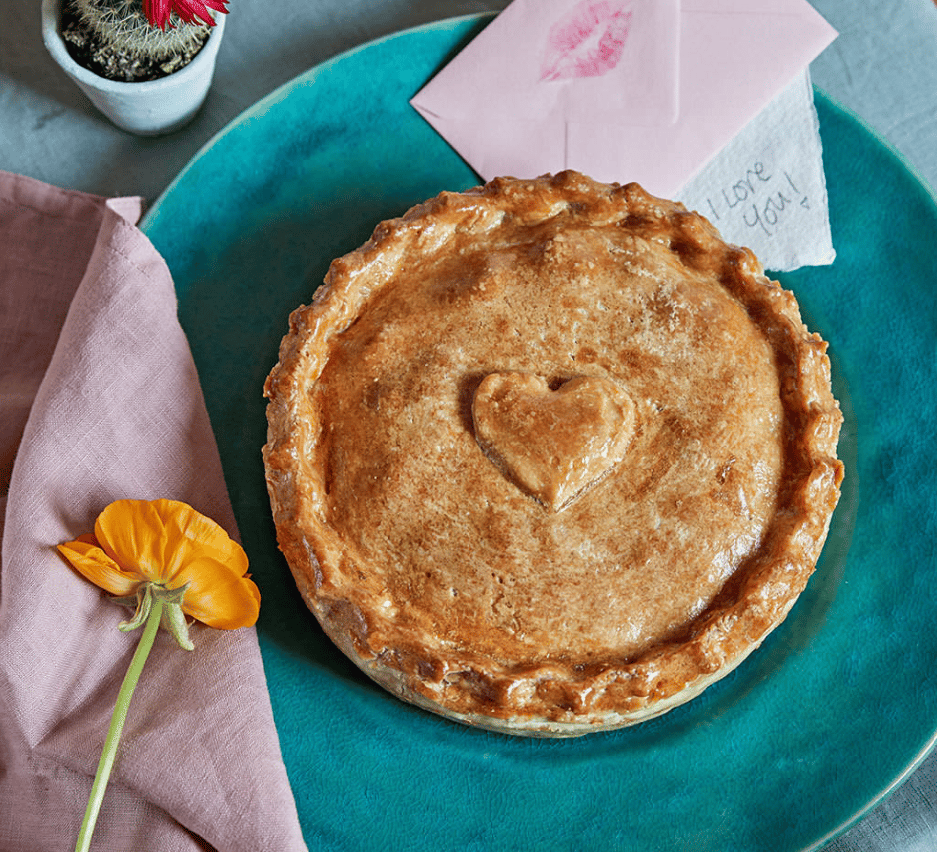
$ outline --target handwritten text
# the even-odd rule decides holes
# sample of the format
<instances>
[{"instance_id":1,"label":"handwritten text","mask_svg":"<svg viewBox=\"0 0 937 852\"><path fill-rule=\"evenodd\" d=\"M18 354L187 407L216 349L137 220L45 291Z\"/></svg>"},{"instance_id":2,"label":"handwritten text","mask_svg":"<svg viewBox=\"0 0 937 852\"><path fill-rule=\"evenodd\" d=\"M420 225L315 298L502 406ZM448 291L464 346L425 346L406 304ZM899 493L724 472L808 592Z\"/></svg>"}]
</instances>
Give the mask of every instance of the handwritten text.
<instances>
[{"instance_id":1,"label":"handwritten text","mask_svg":"<svg viewBox=\"0 0 937 852\"><path fill-rule=\"evenodd\" d=\"M798 207L810 210L810 198L800 191L791 174L784 170L777 177L768 170L763 162L757 161L737 180L706 199L709 214L714 224L727 217L739 217L750 228L760 229L766 236L772 236L792 212Z\"/></svg>"}]
</instances>

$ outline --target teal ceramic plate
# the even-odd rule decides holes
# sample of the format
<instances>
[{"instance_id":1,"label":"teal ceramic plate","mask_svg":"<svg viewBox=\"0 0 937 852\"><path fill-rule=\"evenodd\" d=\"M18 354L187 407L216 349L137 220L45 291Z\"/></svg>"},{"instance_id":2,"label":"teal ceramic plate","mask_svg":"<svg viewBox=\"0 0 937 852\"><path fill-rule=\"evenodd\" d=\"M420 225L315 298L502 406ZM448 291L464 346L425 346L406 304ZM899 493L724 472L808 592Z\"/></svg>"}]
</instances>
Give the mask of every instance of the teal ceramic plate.
<instances>
[{"instance_id":1,"label":"teal ceramic plate","mask_svg":"<svg viewBox=\"0 0 937 852\"><path fill-rule=\"evenodd\" d=\"M408 99L489 20L473 17L434 24L373 43L309 71L250 109L201 152L148 213L143 228L168 261L179 291L180 314L198 365L240 528L263 599L259 636L285 761L310 850L548 850L794 850L819 845L868 809L929 751L937 728L937 589L934 554L937 490L934 486L937 312L934 305L936 210L934 199L893 153L852 117L817 93L837 260L832 266L784 275L783 284L797 293L810 324L831 342L837 390L847 415L841 450L848 466L845 490L820 567L787 621L741 668L688 705L636 728L564 741L528 740L470 730L404 705L369 682L329 643L305 608L275 545L260 456L266 430L262 386L293 308L309 300L333 258L360 245L376 224L441 191L474 186L478 178L408 105Z\"/></svg>"}]
</instances>

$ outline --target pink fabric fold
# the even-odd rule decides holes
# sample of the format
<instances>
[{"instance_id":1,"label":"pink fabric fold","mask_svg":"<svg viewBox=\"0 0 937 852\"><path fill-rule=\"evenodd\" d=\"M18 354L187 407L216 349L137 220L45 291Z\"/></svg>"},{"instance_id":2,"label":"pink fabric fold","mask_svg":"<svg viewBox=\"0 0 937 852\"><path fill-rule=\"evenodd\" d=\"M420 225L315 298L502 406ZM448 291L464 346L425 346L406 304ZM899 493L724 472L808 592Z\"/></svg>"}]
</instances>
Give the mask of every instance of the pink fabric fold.
<instances>
[{"instance_id":1,"label":"pink fabric fold","mask_svg":"<svg viewBox=\"0 0 937 852\"><path fill-rule=\"evenodd\" d=\"M135 224L141 212L140 199L106 199L58 189L31 179L0 172L0 499L5 505L0 583L0 850L69 850L74 844L118 689L139 636L116 630L127 613L68 567L53 546L91 530L96 516L112 499L165 497L184 500L238 536L217 450L188 343L177 320L174 287L166 264ZM197 649L187 654L165 634L159 635L135 694L95 835L95 850L283 850L305 850L275 728L255 629L216 631L196 624L191 633Z\"/></svg>"}]
</instances>

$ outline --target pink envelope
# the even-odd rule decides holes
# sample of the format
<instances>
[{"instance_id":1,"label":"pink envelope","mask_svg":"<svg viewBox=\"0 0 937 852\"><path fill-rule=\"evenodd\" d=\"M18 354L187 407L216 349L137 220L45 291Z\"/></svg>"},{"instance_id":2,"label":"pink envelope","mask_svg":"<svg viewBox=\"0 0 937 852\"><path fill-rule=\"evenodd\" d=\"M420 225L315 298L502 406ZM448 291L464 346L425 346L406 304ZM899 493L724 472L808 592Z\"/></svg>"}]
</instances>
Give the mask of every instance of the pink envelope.
<instances>
[{"instance_id":1,"label":"pink envelope","mask_svg":"<svg viewBox=\"0 0 937 852\"><path fill-rule=\"evenodd\" d=\"M515 0L410 101L417 110L485 180L501 175L524 177L574 168L604 182L638 182L654 194L673 197L681 187L809 64L836 36L835 30L804 0L681 0Z\"/></svg>"}]
</instances>

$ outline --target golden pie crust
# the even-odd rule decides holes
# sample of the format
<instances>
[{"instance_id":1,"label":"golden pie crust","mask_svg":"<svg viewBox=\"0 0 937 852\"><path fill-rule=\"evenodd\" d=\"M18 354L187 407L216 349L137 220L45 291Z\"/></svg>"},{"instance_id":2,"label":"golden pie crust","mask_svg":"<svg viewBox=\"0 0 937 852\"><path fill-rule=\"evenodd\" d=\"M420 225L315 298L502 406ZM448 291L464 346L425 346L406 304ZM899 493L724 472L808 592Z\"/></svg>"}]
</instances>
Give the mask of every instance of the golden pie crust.
<instances>
[{"instance_id":1,"label":"golden pie crust","mask_svg":"<svg viewBox=\"0 0 937 852\"><path fill-rule=\"evenodd\" d=\"M530 180L500 178L465 193L445 193L376 228L367 244L334 262L311 304L295 310L266 388L269 430L263 456L278 540L304 599L334 643L373 679L407 701L470 725L530 736L569 736L634 724L684 703L733 669L783 620L815 569L838 497L844 468L835 455L842 417L832 393L826 343L804 326L794 296L766 277L751 251L726 244L706 219L631 185L602 185L572 171Z\"/></svg>"}]
</instances>

